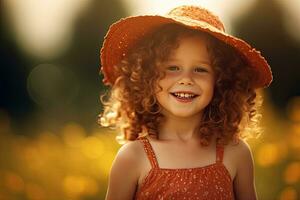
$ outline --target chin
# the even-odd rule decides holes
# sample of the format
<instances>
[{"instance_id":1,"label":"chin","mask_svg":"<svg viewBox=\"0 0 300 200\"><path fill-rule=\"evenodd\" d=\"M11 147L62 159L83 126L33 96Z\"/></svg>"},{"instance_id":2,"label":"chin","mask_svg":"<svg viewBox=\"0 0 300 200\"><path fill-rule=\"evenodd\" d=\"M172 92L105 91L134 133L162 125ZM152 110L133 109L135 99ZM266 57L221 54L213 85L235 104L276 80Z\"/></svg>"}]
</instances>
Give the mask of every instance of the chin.
<instances>
[{"instance_id":1,"label":"chin","mask_svg":"<svg viewBox=\"0 0 300 200\"><path fill-rule=\"evenodd\" d=\"M170 116L168 117L183 118L191 118L198 117L200 120L200 116L203 114L199 112L198 113L194 113L182 112L168 112L166 113L167 112L163 113L166 117Z\"/></svg>"}]
</instances>

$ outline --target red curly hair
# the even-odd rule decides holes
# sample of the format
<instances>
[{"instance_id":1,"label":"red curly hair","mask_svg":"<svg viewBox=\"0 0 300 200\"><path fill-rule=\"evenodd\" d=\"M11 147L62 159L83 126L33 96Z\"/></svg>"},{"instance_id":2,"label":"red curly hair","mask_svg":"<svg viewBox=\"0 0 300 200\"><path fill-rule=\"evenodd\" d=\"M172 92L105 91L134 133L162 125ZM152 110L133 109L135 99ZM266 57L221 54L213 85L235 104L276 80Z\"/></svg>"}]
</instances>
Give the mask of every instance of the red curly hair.
<instances>
[{"instance_id":1,"label":"red curly hair","mask_svg":"<svg viewBox=\"0 0 300 200\"><path fill-rule=\"evenodd\" d=\"M255 78L253 70L242 58L234 48L220 41L207 33L196 30L177 24L168 24L161 27L156 31L145 36L128 54L118 65L114 66L114 70L118 78L116 80L110 91L100 96L104 107L103 113L99 115L98 123L103 126L115 127L121 129L117 138L118 143L123 143L129 140L136 140L139 136L148 135L152 137L158 138L159 130L156 129L164 119L160 106L157 101L155 95L155 87L165 74L159 71L158 68L166 59L170 55L171 51L179 47L179 38L197 35L205 35L209 43L208 50L212 60L212 65L216 75L216 79L213 99L205 109L196 131L200 136L200 141L201 145L206 146L210 144L214 132L218 138L217 142L225 145L232 141L238 142L238 138L248 138L254 135L260 135L261 129L258 125L259 119L261 115L258 110L262 104L262 98L251 85Z\"/></svg>"}]
</instances>

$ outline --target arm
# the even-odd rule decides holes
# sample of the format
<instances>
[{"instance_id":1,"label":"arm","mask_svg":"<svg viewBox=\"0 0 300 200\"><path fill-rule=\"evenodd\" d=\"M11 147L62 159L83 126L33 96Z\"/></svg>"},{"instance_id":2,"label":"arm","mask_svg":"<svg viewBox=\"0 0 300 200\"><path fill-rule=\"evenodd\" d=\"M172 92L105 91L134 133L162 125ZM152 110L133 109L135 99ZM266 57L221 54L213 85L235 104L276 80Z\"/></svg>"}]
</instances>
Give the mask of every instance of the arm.
<instances>
[{"instance_id":1,"label":"arm","mask_svg":"<svg viewBox=\"0 0 300 200\"><path fill-rule=\"evenodd\" d=\"M239 153L238 157L239 159L237 163L237 172L236 176L234 180L234 189L236 200L256 200L257 196L255 187L254 174L254 165L253 158L250 147L249 146L245 141L241 140L240 139L239 149Z\"/></svg>"},{"instance_id":2,"label":"arm","mask_svg":"<svg viewBox=\"0 0 300 200\"><path fill-rule=\"evenodd\" d=\"M139 176L139 165L137 153L138 153L138 145L137 141L127 143L120 148L113 162L109 177L107 193L106 194L106 200L133 200L135 192Z\"/></svg>"}]
</instances>

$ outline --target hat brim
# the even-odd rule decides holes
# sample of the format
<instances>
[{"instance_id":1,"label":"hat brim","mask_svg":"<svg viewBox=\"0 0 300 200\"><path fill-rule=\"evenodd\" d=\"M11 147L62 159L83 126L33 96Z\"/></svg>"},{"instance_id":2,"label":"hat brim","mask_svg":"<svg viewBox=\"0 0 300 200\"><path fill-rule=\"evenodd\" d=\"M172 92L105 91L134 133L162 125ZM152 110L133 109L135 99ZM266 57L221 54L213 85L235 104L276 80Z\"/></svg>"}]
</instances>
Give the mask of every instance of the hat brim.
<instances>
[{"instance_id":1,"label":"hat brim","mask_svg":"<svg viewBox=\"0 0 300 200\"><path fill-rule=\"evenodd\" d=\"M187 27L206 32L211 35L236 49L242 57L254 70L258 74L253 85L254 88L264 88L269 86L273 79L271 70L269 65L259 51L252 47L246 41L230 35L203 21L193 20L189 18L178 16L145 15L142 16L133 16L121 19L110 26L109 30L104 38L103 46L102 46L100 54L101 62L101 70L104 75L104 84L108 85L112 85L116 79L115 75L113 71L113 66L120 63L131 47L132 47L144 36L159 27L166 24L173 23L180 24Z\"/></svg>"}]
</instances>

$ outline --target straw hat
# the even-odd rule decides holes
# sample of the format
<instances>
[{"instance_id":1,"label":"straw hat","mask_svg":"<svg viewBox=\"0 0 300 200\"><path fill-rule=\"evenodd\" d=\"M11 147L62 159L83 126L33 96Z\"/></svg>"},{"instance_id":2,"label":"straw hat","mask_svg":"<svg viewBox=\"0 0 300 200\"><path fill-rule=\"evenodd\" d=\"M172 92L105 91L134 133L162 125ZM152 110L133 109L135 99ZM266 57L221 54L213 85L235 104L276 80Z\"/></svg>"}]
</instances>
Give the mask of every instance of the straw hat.
<instances>
[{"instance_id":1,"label":"straw hat","mask_svg":"<svg viewBox=\"0 0 300 200\"><path fill-rule=\"evenodd\" d=\"M112 85L116 79L113 69L113 66L119 63L133 46L148 33L165 24L174 23L183 25L191 28L209 33L209 34L235 48L255 71L257 73L255 82L253 84L253 88L264 88L269 86L272 81L272 73L269 65L260 52L241 39L225 33L225 29L223 24L218 17L206 9L196 6L180 6L171 10L170 12L163 16L159 15L150 15L134 16L123 18L111 25L104 39L104 40L100 55L101 61L101 67L100 72L102 71L104 75L103 83L107 85Z\"/></svg>"}]
</instances>

